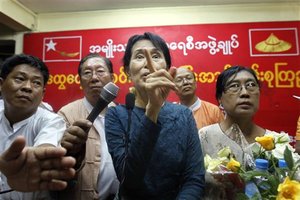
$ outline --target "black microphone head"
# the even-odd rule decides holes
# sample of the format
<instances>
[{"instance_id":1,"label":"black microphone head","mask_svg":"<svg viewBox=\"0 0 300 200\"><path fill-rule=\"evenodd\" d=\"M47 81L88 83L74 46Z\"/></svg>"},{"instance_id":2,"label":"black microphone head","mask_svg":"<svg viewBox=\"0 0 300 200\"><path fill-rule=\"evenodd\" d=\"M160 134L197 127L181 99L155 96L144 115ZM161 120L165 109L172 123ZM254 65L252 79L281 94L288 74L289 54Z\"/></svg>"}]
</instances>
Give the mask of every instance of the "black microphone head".
<instances>
[{"instance_id":1,"label":"black microphone head","mask_svg":"<svg viewBox=\"0 0 300 200\"><path fill-rule=\"evenodd\" d=\"M128 93L126 96L125 102L126 104L126 108L129 109L133 109L135 104L135 95L132 93Z\"/></svg>"},{"instance_id":2,"label":"black microphone head","mask_svg":"<svg viewBox=\"0 0 300 200\"><path fill-rule=\"evenodd\" d=\"M110 82L106 84L103 88L100 94L100 95L106 102L110 102L114 100L117 96L118 95L119 87L112 82Z\"/></svg>"}]
</instances>

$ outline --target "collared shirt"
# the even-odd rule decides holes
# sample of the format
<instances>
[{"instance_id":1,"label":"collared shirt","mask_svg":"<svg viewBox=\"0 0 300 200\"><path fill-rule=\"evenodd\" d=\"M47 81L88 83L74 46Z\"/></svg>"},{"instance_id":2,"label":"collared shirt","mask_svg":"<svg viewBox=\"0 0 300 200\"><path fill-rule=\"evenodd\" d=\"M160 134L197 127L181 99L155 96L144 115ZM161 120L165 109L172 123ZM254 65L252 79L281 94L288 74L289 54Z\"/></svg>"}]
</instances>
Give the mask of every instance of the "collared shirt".
<instances>
[{"instance_id":1,"label":"collared shirt","mask_svg":"<svg viewBox=\"0 0 300 200\"><path fill-rule=\"evenodd\" d=\"M10 146L12 142L17 136L22 135L26 138L26 146L38 146L44 144L50 144L54 146L58 146L61 139L66 128L66 125L63 118L54 113L42 108L38 108L36 112L28 118L16 123L11 126L5 115L3 110L0 111L0 149L0 154L4 151ZM15 200L20 199L33 199L36 193L29 193L13 192L8 193L0 195L0 199L2 198L7 199L11 198ZM3 175L1 175L1 190L5 190L10 189L6 181L6 177Z\"/></svg>"},{"instance_id":2,"label":"collared shirt","mask_svg":"<svg viewBox=\"0 0 300 200\"><path fill-rule=\"evenodd\" d=\"M201 106L201 102L200 98L197 97L197 99L194 103L194 104L189 107L191 111L194 111L200 108Z\"/></svg>"},{"instance_id":3,"label":"collared shirt","mask_svg":"<svg viewBox=\"0 0 300 200\"><path fill-rule=\"evenodd\" d=\"M115 194L118 189L119 185L119 183L117 180L111 156L108 151L108 150L104 129L104 117L105 111L102 111L95 120L93 124L93 125L99 134L101 139L101 149L99 149L99 150L101 154L101 160L100 171L98 175L98 188L100 199L105 199L111 194ZM85 106L89 113L92 111L93 107L87 100L88 99L84 98L83 102ZM111 178L114 177L116 178Z\"/></svg>"},{"instance_id":4,"label":"collared shirt","mask_svg":"<svg viewBox=\"0 0 300 200\"><path fill-rule=\"evenodd\" d=\"M201 100L198 97L194 104L189 107L192 111L197 125L198 130L199 129L205 126L211 125L212 124L217 123L223 120L224 118L224 116L222 112L219 108L219 107L211 103L206 101Z\"/></svg>"}]
</instances>

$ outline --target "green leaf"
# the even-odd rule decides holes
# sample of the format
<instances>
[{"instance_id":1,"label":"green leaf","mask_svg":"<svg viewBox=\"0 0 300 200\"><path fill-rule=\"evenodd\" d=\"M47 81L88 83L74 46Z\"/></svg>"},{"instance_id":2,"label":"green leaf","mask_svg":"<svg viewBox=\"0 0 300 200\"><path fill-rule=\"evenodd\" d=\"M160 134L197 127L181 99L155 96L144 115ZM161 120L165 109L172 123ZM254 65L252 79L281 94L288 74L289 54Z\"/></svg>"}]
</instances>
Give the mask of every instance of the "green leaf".
<instances>
[{"instance_id":1,"label":"green leaf","mask_svg":"<svg viewBox=\"0 0 300 200\"><path fill-rule=\"evenodd\" d=\"M253 200L261 200L261 195L257 193L250 199Z\"/></svg>"},{"instance_id":2,"label":"green leaf","mask_svg":"<svg viewBox=\"0 0 300 200\"><path fill-rule=\"evenodd\" d=\"M261 149L261 147L256 143L254 143L251 147L251 148L254 158L256 158L260 155Z\"/></svg>"},{"instance_id":3,"label":"green leaf","mask_svg":"<svg viewBox=\"0 0 300 200\"><path fill-rule=\"evenodd\" d=\"M243 193L237 193L236 195L236 199L239 200L249 200L249 198Z\"/></svg>"},{"instance_id":4,"label":"green leaf","mask_svg":"<svg viewBox=\"0 0 300 200\"><path fill-rule=\"evenodd\" d=\"M268 182L270 186L270 190L271 194L277 194L278 192L277 190L278 186L280 183L279 177L275 176L276 175L271 175L268 180Z\"/></svg>"},{"instance_id":5,"label":"green leaf","mask_svg":"<svg viewBox=\"0 0 300 200\"><path fill-rule=\"evenodd\" d=\"M285 150L284 151L284 160L285 160L287 165L290 170L292 170L294 166L294 161L293 159L291 150L286 146Z\"/></svg>"},{"instance_id":6,"label":"green leaf","mask_svg":"<svg viewBox=\"0 0 300 200\"><path fill-rule=\"evenodd\" d=\"M295 162L295 166L297 166L297 168L300 164L300 159Z\"/></svg>"},{"instance_id":7,"label":"green leaf","mask_svg":"<svg viewBox=\"0 0 300 200\"><path fill-rule=\"evenodd\" d=\"M259 177L257 176L268 178L270 174L268 172L262 171L258 171L252 170L254 171L246 171L245 173L241 173L240 175L245 182L252 180L256 179L255 178L255 177Z\"/></svg>"},{"instance_id":8,"label":"green leaf","mask_svg":"<svg viewBox=\"0 0 300 200\"><path fill-rule=\"evenodd\" d=\"M278 137L277 142L277 144L286 143L289 141L287 140L282 140L283 137L284 139L285 135L281 135L283 136Z\"/></svg>"}]
</instances>

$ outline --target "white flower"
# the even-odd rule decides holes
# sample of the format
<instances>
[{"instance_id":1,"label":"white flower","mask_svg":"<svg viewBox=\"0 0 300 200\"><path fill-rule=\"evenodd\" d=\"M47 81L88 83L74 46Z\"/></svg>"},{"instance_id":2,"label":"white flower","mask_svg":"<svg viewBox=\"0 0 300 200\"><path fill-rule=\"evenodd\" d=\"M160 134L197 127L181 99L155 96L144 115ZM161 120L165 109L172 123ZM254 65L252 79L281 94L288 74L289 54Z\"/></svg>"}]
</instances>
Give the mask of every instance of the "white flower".
<instances>
[{"instance_id":1,"label":"white flower","mask_svg":"<svg viewBox=\"0 0 300 200\"><path fill-rule=\"evenodd\" d=\"M292 152L294 160L296 158L295 156L299 155L295 153L295 149L289 144L276 144L275 148L276 149L272 150L272 154L278 159L284 159L284 152L286 147L288 147L288 149Z\"/></svg>"},{"instance_id":2,"label":"white flower","mask_svg":"<svg viewBox=\"0 0 300 200\"><path fill-rule=\"evenodd\" d=\"M204 158L204 161L205 169L209 168L208 167L210 162L211 162L212 159L207 153Z\"/></svg>"},{"instance_id":3,"label":"white flower","mask_svg":"<svg viewBox=\"0 0 300 200\"><path fill-rule=\"evenodd\" d=\"M275 149L272 150L272 155L278 159L284 159L284 152L286 147L288 147L288 148L292 153L294 161L296 161L300 159L300 158L299 154L296 153L294 148L290 145L290 137L287 133L283 132L283 131L279 133L273 131L267 135L271 135L274 137L275 141Z\"/></svg>"},{"instance_id":4,"label":"white flower","mask_svg":"<svg viewBox=\"0 0 300 200\"><path fill-rule=\"evenodd\" d=\"M205 167L208 173L209 171L210 173L215 172L220 170L220 166L229 161L226 157L212 158L207 154L206 154L204 158L204 161Z\"/></svg>"},{"instance_id":5,"label":"white flower","mask_svg":"<svg viewBox=\"0 0 300 200\"><path fill-rule=\"evenodd\" d=\"M274 137L276 145L277 144L286 144L290 143L290 137L287 133L283 132L283 131L279 133L273 131L270 133L266 135L272 135Z\"/></svg>"},{"instance_id":6,"label":"white flower","mask_svg":"<svg viewBox=\"0 0 300 200\"><path fill-rule=\"evenodd\" d=\"M229 158L229 157L231 153L231 149L227 146L228 147L225 147L222 149L217 153L218 157L222 158L221 157Z\"/></svg>"}]
</instances>

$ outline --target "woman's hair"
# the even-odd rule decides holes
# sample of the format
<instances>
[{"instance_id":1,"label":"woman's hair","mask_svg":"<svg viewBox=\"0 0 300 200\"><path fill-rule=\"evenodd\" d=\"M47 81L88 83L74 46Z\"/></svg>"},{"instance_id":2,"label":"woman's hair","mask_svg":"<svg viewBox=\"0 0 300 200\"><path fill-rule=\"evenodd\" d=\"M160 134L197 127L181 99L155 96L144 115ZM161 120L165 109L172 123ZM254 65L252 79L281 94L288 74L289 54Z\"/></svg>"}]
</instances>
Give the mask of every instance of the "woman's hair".
<instances>
[{"instance_id":1,"label":"woman's hair","mask_svg":"<svg viewBox=\"0 0 300 200\"><path fill-rule=\"evenodd\" d=\"M9 73L11 73L15 67L22 64L26 64L30 66L39 70L43 76L43 78L44 86L45 86L49 78L49 71L45 63L43 62L37 57L31 55L21 54L16 54L18 55L14 55L8 58L2 63L0 77L4 79L6 79Z\"/></svg>"},{"instance_id":2,"label":"woman's hair","mask_svg":"<svg viewBox=\"0 0 300 200\"><path fill-rule=\"evenodd\" d=\"M169 69L171 66L171 58L170 54L169 49L165 41L159 36L155 34L148 32L143 33L145 34L139 35L135 35L129 38L126 48L125 53L123 59L124 69L127 74L129 71L130 60L132 55L132 49L135 43L141 40L148 40L152 42L155 47L159 50L161 50L163 54L167 65L167 69Z\"/></svg>"},{"instance_id":3,"label":"woman's hair","mask_svg":"<svg viewBox=\"0 0 300 200\"><path fill-rule=\"evenodd\" d=\"M82 65L89 59L92 58L99 58L103 59L103 60L105 63L108 69L111 74L113 73L113 65L111 61L109 61L111 60L107 58L100 55L96 53L91 53L89 54L83 58L81 60L78 67L78 75L81 76Z\"/></svg>"},{"instance_id":4,"label":"woman's hair","mask_svg":"<svg viewBox=\"0 0 300 200\"><path fill-rule=\"evenodd\" d=\"M254 71L250 68L242 66L235 66L228 68L221 73L218 77L216 85L216 99L218 100L221 98L222 94L225 90L226 85L228 81L232 76L236 76L238 72L244 71L248 72L253 75L253 76L258 84L259 86L260 84L260 83Z\"/></svg>"}]
</instances>

